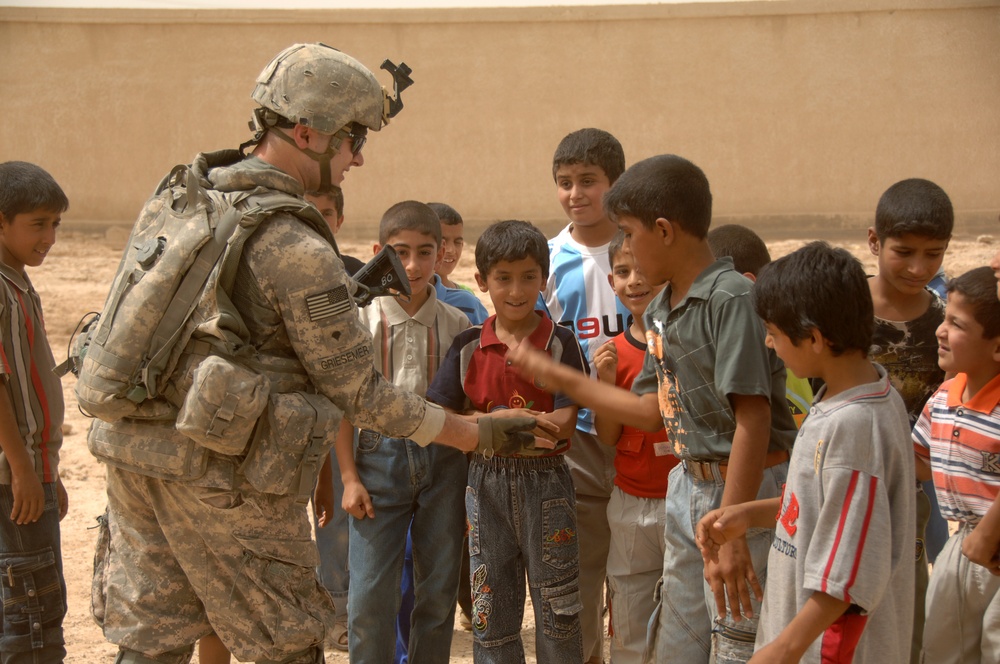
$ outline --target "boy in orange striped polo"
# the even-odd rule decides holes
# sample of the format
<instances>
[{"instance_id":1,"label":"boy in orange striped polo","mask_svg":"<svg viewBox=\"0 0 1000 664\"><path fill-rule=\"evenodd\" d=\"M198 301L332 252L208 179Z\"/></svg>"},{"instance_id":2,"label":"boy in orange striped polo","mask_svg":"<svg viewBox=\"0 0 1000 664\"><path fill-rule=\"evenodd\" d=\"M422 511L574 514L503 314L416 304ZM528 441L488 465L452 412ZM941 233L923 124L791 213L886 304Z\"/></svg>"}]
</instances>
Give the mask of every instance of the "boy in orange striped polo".
<instances>
[{"instance_id":1,"label":"boy in orange striped polo","mask_svg":"<svg viewBox=\"0 0 1000 664\"><path fill-rule=\"evenodd\" d=\"M950 281L944 322L937 329L939 366L955 378L945 382L927 403L913 433L921 480L932 475L943 517L959 524L958 532L951 536L935 563L927 594L927 617L923 641L924 661L940 663L1000 662L1000 531L1000 326L1000 303L997 299L997 279L990 267L980 267Z\"/></svg>"}]
</instances>

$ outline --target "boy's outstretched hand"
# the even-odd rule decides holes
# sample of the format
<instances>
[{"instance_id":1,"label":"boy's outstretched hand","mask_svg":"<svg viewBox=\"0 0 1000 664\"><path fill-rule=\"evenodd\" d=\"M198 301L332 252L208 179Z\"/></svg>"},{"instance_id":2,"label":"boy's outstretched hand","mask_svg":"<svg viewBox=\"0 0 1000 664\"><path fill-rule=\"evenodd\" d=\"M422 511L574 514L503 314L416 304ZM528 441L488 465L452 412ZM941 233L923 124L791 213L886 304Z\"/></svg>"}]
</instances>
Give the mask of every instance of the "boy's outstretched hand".
<instances>
[{"instance_id":1,"label":"boy's outstretched hand","mask_svg":"<svg viewBox=\"0 0 1000 664\"><path fill-rule=\"evenodd\" d=\"M739 621L744 617L753 618L750 592L760 601L763 596L763 590L755 574L744 535L750 526L750 514L746 503L713 510L705 515L696 526L695 538L705 564L705 578L714 592L719 616L724 617L727 612L727 598L735 620ZM745 578L735 578L731 572L732 568L747 569Z\"/></svg>"},{"instance_id":2,"label":"boy's outstretched hand","mask_svg":"<svg viewBox=\"0 0 1000 664\"><path fill-rule=\"evenodd\" d=\"M559 392L559 388L555 383L555 371L560 365L548 354L533 348L528 344L523 343L507 352L507 362L516 368L521 375L534 381L536 386L549 392Z\"/></svg>"}]
</instances>

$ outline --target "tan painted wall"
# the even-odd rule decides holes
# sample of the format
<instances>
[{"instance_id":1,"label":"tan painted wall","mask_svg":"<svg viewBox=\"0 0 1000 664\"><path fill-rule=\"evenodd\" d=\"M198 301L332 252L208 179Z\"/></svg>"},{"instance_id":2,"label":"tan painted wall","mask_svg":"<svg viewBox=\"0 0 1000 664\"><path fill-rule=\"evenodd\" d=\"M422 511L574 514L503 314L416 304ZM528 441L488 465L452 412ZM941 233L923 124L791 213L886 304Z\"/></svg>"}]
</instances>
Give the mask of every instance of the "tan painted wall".
<instances>
[{"instance_id":1,"label":"tan painted wall","mask_svg":"<svg viewBox=\"0 0 1000 664\"><path fill-rule=\"evenodd\" d=\"M160 177L174 164L188 161L198 150L231 147L246 138L253 79L272 55L295 41L325 41L376 67L385 57L410 64L416 84L404 95L406 109L365 148L366 166L349 174L345 186L350 220L373 221L392 203L407 198L449 201L471 221L518 217L546 223L561 218L550 170L552 152L563 134L586 125L606 128L622 140L629 163L657 153L674 152L690 158L708 173L715 195L717 217L737 217L761 224L806 220L822 228L866 223L882 190L899 179L918 175L938 181L951 195L963 224L996 220L1000 200L1000 0L771 0L747 2L583 8L293 11L85 10L0 8L0 159L30 159L48 168L64 186L73 203L68 220L131 220Z\"/></svg>"}]
</instances>

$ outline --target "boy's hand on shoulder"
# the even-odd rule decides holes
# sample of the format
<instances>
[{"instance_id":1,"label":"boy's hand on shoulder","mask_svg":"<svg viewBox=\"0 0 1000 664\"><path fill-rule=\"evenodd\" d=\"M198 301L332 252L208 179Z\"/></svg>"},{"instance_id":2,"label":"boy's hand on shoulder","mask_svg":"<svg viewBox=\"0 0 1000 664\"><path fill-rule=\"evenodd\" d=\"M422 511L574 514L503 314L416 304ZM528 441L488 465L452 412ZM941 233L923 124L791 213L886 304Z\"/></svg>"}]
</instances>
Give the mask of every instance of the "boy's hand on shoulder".
<instances>
[{"instance_id":1,"label":"boy's hand on shoulder","mask_svg":"<svg viewBox=\"0 0 1000 664\"><path fill-rule=\"evenodd\" d=\"M359 481L351 481L345 482L342 502L342 506L345 511L356 519L375 518L375 513L369 493L363 484Z\"/></svg>"},{"instance_id":2,"label":"boy's hand on shoulder","mask_svg":"<svg viewBox=\"0 0 1000 664\"><path fill-rule=\"evenodd\" d=\"M745 536L740 536L721 545L717 554L718 562L705 562L705 578L715 595L719 618L727 614L727 598L734 622L740 622L744 617L753 618L751 591L758 602L763 599L763 591L755 573Z\"/></svg>"},{"instance_id":3,"label":"boy's hand on shoulder","mask_svg":"<svg viewBox=\"0 0 1000 664\"><path fill-rule=\"evenodd\" d=\"M972 563L982 566L994 576L1000 576L1000 551L996 537L990 537L977 526L965 538L962 543L962 553Z\"/></svg>"},{"instance_id":4,"label":"boy's hand on shoulder","mask_svg":"<svg viewBox=\"0 0 1000 664\"><path fill-rule=\"evenodd\" d=\"M719 562L719 551L722 545L745 534L749 526L749 518L745 510L740 510L738 506L714 509L708 513L697 523L695 537L696 543L706 564Z\"/></svg>"},{"instance_id":5,"label":"boy's hand on shoulder","mask_svg":"<svg viewBox=\"0 0 1000 664\"><path fill-rule=\"evenodd\" d=\"M56 490L57 492L57 499L59 510L59 520L61 521L67 515L69 507L69 502L68 495L60 476L57 480Z\"/></svg>"},{"instance_id":6,"label":"boy's hand on shoulder","mask_svg":"<svg viewBox=\"0 0 1000 664\"><path fill-rule=\"evenodd\" d=\"M41 516L44 510L45 498L42 484L32 469L12 470L12 480L13 508L9 518L18 525L23 525L36 522Z\"/></svg>"},{"instance_id":7,"label":"boy's hand on shoulder","mask_svg":"<svg viewBox=\"0 0 1000 664\"><path fill-rule=\"evenodd\" d=\"M609 340L596 349L593 358L595 367L597 371L598 377L601 381L611 384L615 384L618 359L617 356L617 348L612 340Z\"/></svg>"}]
</instances>

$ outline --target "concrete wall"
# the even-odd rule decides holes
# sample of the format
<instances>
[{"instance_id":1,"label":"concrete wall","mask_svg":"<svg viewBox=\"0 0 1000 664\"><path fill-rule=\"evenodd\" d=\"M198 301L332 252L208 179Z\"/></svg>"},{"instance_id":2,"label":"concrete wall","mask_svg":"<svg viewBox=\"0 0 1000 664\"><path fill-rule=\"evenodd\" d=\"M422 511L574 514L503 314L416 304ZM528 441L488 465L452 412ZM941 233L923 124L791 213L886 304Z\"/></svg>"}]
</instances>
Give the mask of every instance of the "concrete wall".
<instances>
[{"instance_id":1,"label":"concrete wall","mask_svg":"<svg viewBox=\"0 0 1000 664\"><path fill-rule=\"evenodd\" d=\"M703 167L713 185L717 216L763 225L803 221L818 229L867 225L881 191L900 178L919 176L936 180L951 196L963 224L995 222L1000 202L1000 0L755 0L729 3L558 8L395 10L109 10L0 8L0 160L21 159L43 164L65 187L73 205L67 221L130 221L159 178L175 164L188 161L199 150L233 147L246 138L253 80L266 62L282 48L296 41L321 41L339 47L375 69L385 57L410 64L416 84L404 94L406 109L365 147L366 166L349 174L344 186L352 223L374 221L389 204L406 198L445 200L473 221L512 217L552 223L562 216L551 177L551 154L563 134L586 125L606 128L621 139L629 162L666 151L681 154Z\"/></svg>"}]
</instances>

